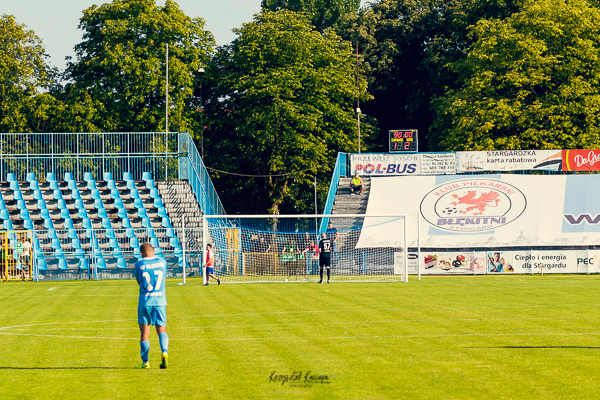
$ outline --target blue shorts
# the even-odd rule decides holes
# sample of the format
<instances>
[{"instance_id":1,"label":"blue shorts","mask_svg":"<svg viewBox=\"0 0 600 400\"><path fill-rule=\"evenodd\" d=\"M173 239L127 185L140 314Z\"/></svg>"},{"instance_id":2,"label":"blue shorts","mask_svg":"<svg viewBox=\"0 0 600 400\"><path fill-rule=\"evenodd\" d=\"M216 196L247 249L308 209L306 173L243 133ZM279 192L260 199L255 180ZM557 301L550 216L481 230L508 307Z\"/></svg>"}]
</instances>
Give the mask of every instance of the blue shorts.
<instances>
[{"instance_id":1,"label":"blue shorts","mask_svg":"<svg viewBox=\"0 0 600 400\"><path fill-rule=\"evenodd\" d=\"M206 267L206 273L207 275L212 274L214 275L214 271L213 267Z\"/></svg>"},{"instance_id":2,"label":"blue shorts","mask_svg":"<svg viewBox=\"0 0 600 400\"><path fill-rule=\"evenodd\" d=\"M148 307L138 307L138 324L144 324L158 326L166 326L166 306L150 306Z\"/></svg>"}]
</instances>

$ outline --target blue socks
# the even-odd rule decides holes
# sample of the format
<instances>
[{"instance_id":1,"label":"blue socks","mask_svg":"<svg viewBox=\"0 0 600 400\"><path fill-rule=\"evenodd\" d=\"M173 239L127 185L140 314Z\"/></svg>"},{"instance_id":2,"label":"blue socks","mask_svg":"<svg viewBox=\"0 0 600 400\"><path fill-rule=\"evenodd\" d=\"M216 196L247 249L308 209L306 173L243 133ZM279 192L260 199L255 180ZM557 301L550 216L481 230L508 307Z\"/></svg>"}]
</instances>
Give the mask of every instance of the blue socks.
<instances>
[{"instance_id":1,"label":"blue socks","mask_svg":"<svg viewBox=\"0 0 600 400\"><path fill-rule=\"evenodd\" d=\"M148 355L150 346L150 342L148 341L140 341L141 355L142 361L144 362L148 362Z\"/></svg>"},{"instance_id":2,"label":"blue socks","mask_svg":"<svg viewBox=\"0 0 600 400\"><path fill-rule=\"evenodd\" d=\"M168 352L169 339L167 333L165 332L159 334L159 340L162 353L163 352Z\"/></svg>"}]
</instances>

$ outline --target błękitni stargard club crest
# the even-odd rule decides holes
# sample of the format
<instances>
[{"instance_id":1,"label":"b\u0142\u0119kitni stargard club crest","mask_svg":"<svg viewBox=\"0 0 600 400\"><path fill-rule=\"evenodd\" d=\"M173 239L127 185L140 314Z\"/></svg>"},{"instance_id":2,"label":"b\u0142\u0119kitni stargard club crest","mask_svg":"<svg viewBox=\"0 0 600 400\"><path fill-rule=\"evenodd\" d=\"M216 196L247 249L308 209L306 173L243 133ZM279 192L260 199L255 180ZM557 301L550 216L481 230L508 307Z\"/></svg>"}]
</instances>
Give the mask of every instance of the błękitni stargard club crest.
<instances>
[{"instance_id":1,"label":"b\u0142\u0119kitni stargard club crest","mask_svg":"<svg viewBox=\"0 0 600 400\"><path fill-rule=\"evenodd\" d=\"M451 181L437 187L426 195L421 202L421 213L424 219L437 228L448 231L470 233L492 230L512 222L519 218L525 210L527 202L523 193L517 188L500 180L475 178Z\"/></svg>"}]
</instances>

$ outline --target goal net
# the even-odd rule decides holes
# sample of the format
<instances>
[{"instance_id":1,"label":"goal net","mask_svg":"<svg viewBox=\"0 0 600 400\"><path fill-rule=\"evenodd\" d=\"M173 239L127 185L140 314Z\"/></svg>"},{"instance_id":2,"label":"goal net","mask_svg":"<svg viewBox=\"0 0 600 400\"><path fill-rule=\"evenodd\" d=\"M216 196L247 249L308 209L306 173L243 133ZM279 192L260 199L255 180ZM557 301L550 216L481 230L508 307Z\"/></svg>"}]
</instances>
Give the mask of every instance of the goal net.
<instances>
[{"instance_id":1,"label":"goal net","mask_svg":"<svg viewBox=\"0 0 600 400\"><path fill-rule=\"evenodd\" d=\"M206 245L211 244L215 259L214 274L225 282L256 282L291 281L296 282L319 281L320 275L318 244L323 233L334 243L330 259L332 282L349 281L399 281L406 278L407 255L406 251L406 215L377 216L357 215L335 215L289 216L285 215L243 216L204 216L203 238L204 260L206 260Z\"/></svg>"}]
</instances>

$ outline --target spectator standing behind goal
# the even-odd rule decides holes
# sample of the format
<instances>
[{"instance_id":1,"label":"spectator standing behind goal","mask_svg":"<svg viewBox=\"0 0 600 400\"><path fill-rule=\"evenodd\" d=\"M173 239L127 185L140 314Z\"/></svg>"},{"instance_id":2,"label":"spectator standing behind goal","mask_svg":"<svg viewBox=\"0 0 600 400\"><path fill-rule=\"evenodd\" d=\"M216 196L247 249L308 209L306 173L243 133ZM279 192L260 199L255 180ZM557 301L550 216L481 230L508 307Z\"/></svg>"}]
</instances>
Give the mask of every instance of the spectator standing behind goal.
<instances>
[{"instance_id":1,"label":"spectator standing behind goal","mask_svg":"<svg viewBox=\"0 0 600 400\"><path fill-rule=\"evenodd\" d=\"M143 258L135 264L135 274L139 287L138 312L138 322L141 334L140 345L141 351L142 365L138 368L145 369L150 368L148 355L150 347L149 337L150 333L150 325L154 325L159 336L159 340L162 353L162 361L160 365L161 369L167 369L168 347L169 340L166 330L166 308L167 304L165 287L167 270L166 269L167 264L164 258L156 256L154 249L150 243L144 243L140 248L140 253Z\"/></svg>"},{"instance_id":2,"label":"spectator standing behind goal","mask_svg":"<svg viewBox=\"0 0 600 400\"><path fill-rule=\"evenodd\" d=\"M355 175L351 180L351 181L350 185L351 195L354 195L355 190L359 190L358 194L360 195L362 194L363 186L362 181L360 177L358 172L357 171Z\"/></svg>"},{"instance_id":3,"label":"spectator standing behind goal","mask_svg":"<svg viewBox=\"0 0 600 400\"><path fill-rule=\"evenodd\" d=\"M327 283L330 284L330 279L331 257L332 243L331 239L327 237L325 233L321 233L321 239L319 242L319 248L320 258L319 262L320 266L320 280L318 283L322 284L323 278L323 269L326 268L327 270Z\"/></svg>"},{"instance_id":4,"label":"spectator standing behind goal","mask_svg":"<svg viewBox=\"0 0 600 400\"><path fill-rule=\"evenodd\" d=\"M214 275L214 253L212 250L212 246L211 244L207 244L207 248L206 249L207 251L206 262L203 267L207 268L206 269L206 281L205 286L208 286L209 284L210 277L214 278L220 286L221 280Z\"/></svg>"}]
</instances>

